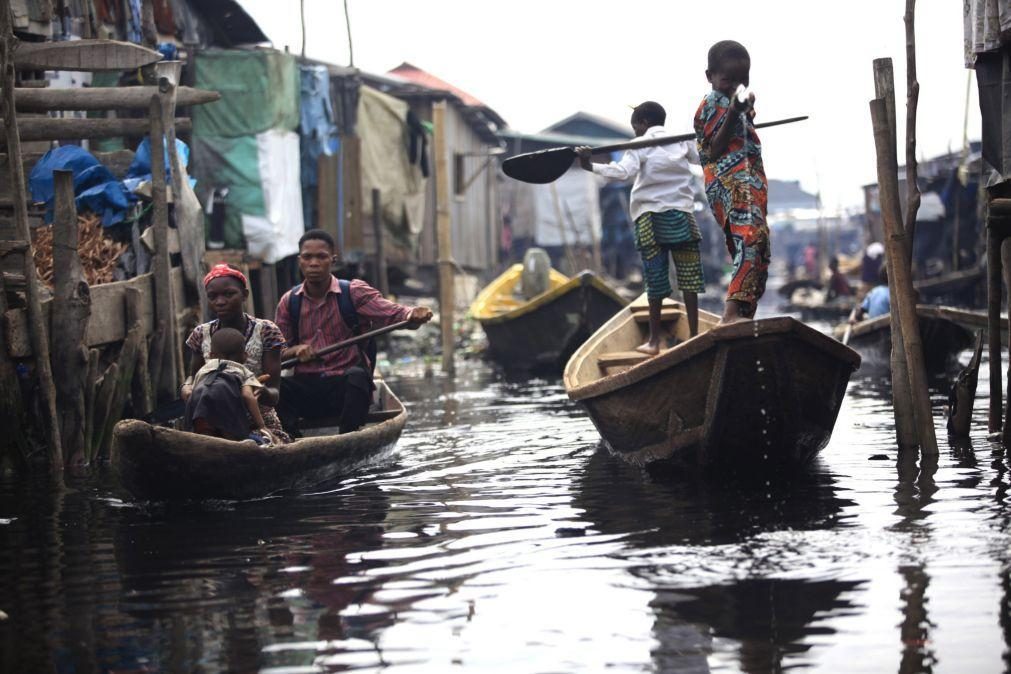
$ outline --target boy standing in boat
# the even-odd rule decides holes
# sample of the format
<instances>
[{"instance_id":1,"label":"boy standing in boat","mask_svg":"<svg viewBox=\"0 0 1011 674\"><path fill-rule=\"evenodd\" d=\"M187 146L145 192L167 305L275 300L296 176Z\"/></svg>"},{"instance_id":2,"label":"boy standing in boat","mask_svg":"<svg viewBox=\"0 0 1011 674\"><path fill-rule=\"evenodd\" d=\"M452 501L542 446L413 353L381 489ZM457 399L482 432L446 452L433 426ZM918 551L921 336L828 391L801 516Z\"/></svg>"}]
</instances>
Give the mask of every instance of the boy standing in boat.
<instances>
[{"instance_id":1,"label":"boy standing in boat","mask_svg":"<svg viewBox=\"0 0 1011 674\"><path fill-rule=\"evenodd\" d=\"M744 102L737 99L736 92L739 86L749 86L750 56L741 43L727 40L716 43L709 49L706 76L712 87L695 114L696 139L704 173L707 197L716 220L724 230L727 249L733 261L733 275L728 289L722 323L730 323L754 317L758 302L765 290L771 253L767 220L767 185L762 158L760 141L753 125L755 96L750 93Z\"/></svg>"},{"instance_id":2,"label":"boy standing in boat","mask_svg":"<svg viewBox=\"0 0 1011 674\"><path fill-rule=\"evenodd\" d=\"M256 390L263 388L263 384L245 365L245 336L233 328L220 328L211 337L210 357L194 376L192 386L186 393L186 406L185 421L186 429L198 433L233 440L253 439L262 444L268 444L272 441L260 411Z\"/></svg>"},{"instance_id":3,"label":"boy standing in boat","mask_svg":"<svg viewBox=\"0 0 1011 674\"><path fill-rule=\"evenodd\" d=\"M593 164L589 147L576 147L582 168L610 180L624 181L635 178L630 197L630 215L635 224L635 244L641 255L649 305L649 337L647 342L637 347L638 351L655 356L660 350L662 300L672 294L669 278L669 257L674 259L678 287L683 294L691 336L698 334L698 293L704 292L704 279L699 246L701 234L693 215L694 202L693 179L689 164L699 164L699 157L691 141L646 148L627 150L619 161L606 164ZM668 135L664 127L666 116L664 108L656 102L647 101L634 108L630 121L636 136L648 139Z\"/></svg>"},{"instance_id":4,"label":"boy standing in boat","mask_svg":"<svg viewBox=\"0 0 1011 674\"><path fill-rule=\"evenodd\" d=\"M298 358L293 377L281 377L278 412L284 427L291 433L298 418L338 417L340 433L355 431L365 423L371 399L373 362L361 347L348 348L318 357L316 352L322 348L350 338L357 334L407 320L413 330L432 319L432 311L426 307L409 308L386 300L377 290L361 280L340 281L330 273L336 258L334 240L326 231L316 229L306 232L299 241L298 265L305 281L284 294L278 303L275 321L289 345L282 353L282 359Z\"/></svg>"}]
</instances>

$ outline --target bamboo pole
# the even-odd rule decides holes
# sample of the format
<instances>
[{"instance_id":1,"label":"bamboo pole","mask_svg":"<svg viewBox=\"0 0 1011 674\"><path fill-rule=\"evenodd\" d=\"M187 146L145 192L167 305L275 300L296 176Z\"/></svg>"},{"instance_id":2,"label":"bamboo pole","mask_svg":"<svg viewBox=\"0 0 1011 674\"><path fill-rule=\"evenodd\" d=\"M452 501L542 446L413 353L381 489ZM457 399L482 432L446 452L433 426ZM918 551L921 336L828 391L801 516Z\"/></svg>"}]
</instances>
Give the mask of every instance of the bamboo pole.
<instances>
[{"instance_id":1,"label":"bamboo pole","mask_svg":"<svg viewBox=\"0 0 1011 674\"><path fill-rule=\"evenodd\" d=\"M904 20L906 44L907 101L906 128L906 172L907 204L905 225L908 242L908 252L911 260L916 229L916 220L921 199L918 183L918 169L916 155L916 126L919 90L916 67L915 26L915 8L916 0L906 0Z\"/></svg>"},{"instance_id":2,"label":"bamboo pole","mask_svg":"<svg viewBox=\"0 0 1011 674\"><path fill-rule=\"evenodd\" d=\"M913 407L902 326L898 313L894 308L898 306L895 290L894 275L892 268L893 259L887 255L885 262L890 281L889 286L890 305L893 309L890 313L890 326L891 340L890 367L892 375L892 395L896 429L897 443L900 449L917 447L919 442ZM893 157L896 151L897 143L893 67L891 58L874 59L873 67L875 90L875 97L884 101L889 146ZM899 233L904 231L900 212L895 225ZM879 182L879 196L883 187ZM884 217L884 208L882 207L882 220Z\"/></svg>"},{"instance_id":3,"label":"bamboo pole","mask_svg":"<svg viewBox=\"0 0 1011 674\"><path fill-rule=\"evenodd\" d=\"M164 155L164 140L162 118L162 103L159 95L151 97L149 112L152 179L153 220L155 247L153 264L155 287L155 319L164 325L163 333L164 345L161 351L160 373L158 377L158 388L155 393L158 399L170 400L176 397L179 385L176 352L176 319L171 288L170 263L168 248L168 218L166 196L166 183Z\"/></svg>"},{"instance_id":4,"label":"bamboo pole","mask_svg":"<svg viewBox=\"0 0 1011 674\"><path fill-rule=\"evenodd\" d=\"M386 297L389 293L389 286L387 264L385 253L384 236L381 213L380 189L373 188L371 193L372 203L372 221L375 240L376 252L376 264L377 286L381 293Z\"/></svg>"},{"instance_id":5,"label":"bamboo pole","mask_svg":"<svg viewBox=\"0 0 1011 674\"><path fill-rule=\"evenodd\" d=\"M55 473L63 469L62 446L56 411L56 397L51 366L48 332L41 304L39 281L30 249L23 255L29 323L29 332L35 356L35 371L43 412L41 422L48 445L48 455L51 468ZM3 107L6 145L8 149L8 168L13 198L14 222L18 237L23 241L30 242L31 238L28 224L25 179L21 162L21 147L13 93L15 81L13 53L18 43L13 34L13 18L9 1L0 10L0 63L2 74Z\"/></svg>"},{"instance_id":6,"label":"bamboo pole","mask_svg":"<svg viewBox=\"0 0 1011 674\"><path fill-rule=\"evenodd\" d=\"M892 315L897 313L902 324L903 336L914 418L921 452L925 454L937 454L937 447L916 308L915 293L906 256L908 242L905 234L896 231L900 216L895 148L889 146L890 137L885 101L876 98L870 104L877 156L879 193L883 225L885 229L886 247L892 275L889 281L898 304L891 307Z\"/></svg>"},{"instance_id":7,"label":"bamboo pole","mask_svg":"<svg viewBox=\"0 0 1011 674\"><path fill-rule=\"evenodd\" d=\"M60 374L55 381L56 397L64 459L77 462L83 458L85 446L85 398L82 394L86 384L89 354L84 340L91 314L91 302L90 289L85 280L78 251L79 231L72 172L65 170L53 171L55 198L53 236L52 362L54 370Z\"/></svg>"},{"instance_id":8,"label":"bamboo pole","mask_svg":"<svg viewBox=\"0 0 1011 674\"><path fill-rule=\"evenodd\" d=\"M446 132L445 126L446 106L445 100L433 103L433 145L435 157L437 221L438 261L439 269L440 315L442 346L442 371L451 374L455 373L454 354L455 341L454 334L454 277L451 230L451 220Z\"/></svg>"}]
</instances>

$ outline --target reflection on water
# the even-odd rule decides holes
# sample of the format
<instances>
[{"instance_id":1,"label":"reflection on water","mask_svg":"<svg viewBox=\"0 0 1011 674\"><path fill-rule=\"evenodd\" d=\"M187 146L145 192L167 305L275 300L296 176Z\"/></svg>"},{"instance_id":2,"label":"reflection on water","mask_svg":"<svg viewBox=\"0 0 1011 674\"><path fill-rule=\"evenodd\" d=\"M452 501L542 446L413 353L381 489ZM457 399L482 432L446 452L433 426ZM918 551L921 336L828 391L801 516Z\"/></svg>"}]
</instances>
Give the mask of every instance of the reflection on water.
<instances>
[{"instance_id":1,"label":"reflection on water","mask_svg":"<svg viewBox=\"0 0 1011 674\"><path fill-rule=\"evenodd\" d=\"M657 478L628 467L601 449L594 428L554 379L515 380L477 362L463 367L456 381L418 376L390 379L412 414L395 458L314 493L239 503L168 506L124 502L108 476L71 479L62 493L41 484L0 483L0 611L0 671L423 671L528 672L592 671L765 672L796 668L830 672L1003 671L1011 667L1011 572L1009 568L1008 457L985 437L986 366L982 368L974 436L966 443L944 447L937 458L897 453L893 447L890 391L883 377L854 378L831 444L808 470L759 477ZM945 397L941 388L933 392L938 414Z\"/></svg>"}]
</instances>

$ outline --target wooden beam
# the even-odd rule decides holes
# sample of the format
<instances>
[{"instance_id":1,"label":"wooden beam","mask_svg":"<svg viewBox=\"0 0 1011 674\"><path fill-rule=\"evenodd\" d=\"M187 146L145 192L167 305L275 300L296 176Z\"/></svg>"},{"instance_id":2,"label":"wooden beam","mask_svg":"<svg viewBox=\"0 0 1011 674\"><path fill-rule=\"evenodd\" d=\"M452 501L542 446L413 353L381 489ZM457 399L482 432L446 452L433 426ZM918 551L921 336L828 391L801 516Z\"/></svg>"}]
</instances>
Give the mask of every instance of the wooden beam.
<instances>
[{"instance_id":1,"label":"wooden beam","mask_svg":"<svg viewBox=\"0 0 1011 674\"><path fill-rule=\"evenodd\" d=\"M938 452L923 356L923 350L915 304L915 296L907 255L908 243L907 234L897 230L901 221L901 210L898 204L899 199L896 152L895 147L889 147L890 136L885 102L875 98L870 105L878 162L878 179L882 218L885 229L887 258L889 262L889 286L894 289L895 304L891 306L892 315L897 313L901 323L912 406L920 450L923 454L934 454ZM893 371L893 382L896 375Z\"/></svg>"},{"instance_id":2,"label":"wooden beam","mask_svg":"<svg viewBox=\"0 0 1011 674\"><path fill-rule=\"evenodd\" d=\"M919 443L912 401L909 376L906 365L905 342L903 338L903 327L898 314L894 283L889 283L891 340L890 367L892 374L892 395L898 448L915 448ZM875 98L883 101L887 126L887 142L891 156L896 156L895 98L892 60L888 58L880 58L873 61ZM899 212L897 221L893 223L896 234L901 235L905 229ZM894 278L892 270L892 258L886 255L885 265L890 279ZM879 202L882 187L879 183ZM882 208L881 216L882 222L885 216Z\"/></svg>"},{"instance_id":3,"label":"wooden beam","mask_svg":"<svg viewBox=\"0 0 1011 674\"><path fill-rule=\"evenodd\" d=\"M53 171L55 195L53 231L53 292L52 311L57 320L52 321L52 358L54 370L60 374L55 381L56 397L64 459L77 462L83 459L85 454L85 391L89 354L83 343L91 313L91 298L78 253L79 231L72 172L67 170Z\"/></svg>"},{"instance_id":4,"label":"wooden beam","mask_svg":"<svg viewBox=\"0 0 1011 674\"><path fill-rule=\"evenodd\" d=\"M439 283L439 306L442 348L442 370L452 375L455 371L454 354L455 341L454 320L454 275L451 230L451 207L447 156L448 148L445 123L446 109L445 100L433 103L432 116L434 129L433 134L433 149L435 156L436 188L436 201Z\"/></svg>"},{"instance_id":5,"label":"wooden beam","mask_svg":"<svg viewBox=\"0 0 1011 674\"><path fill-rule=\"evenodd\" d=\"M384 240L384 227L382 223L381 202L380 189L373 188L371 192L372 214L372 220L375 242L377 287L384 296L389 295L389 285Z\"/></svg>"},{"instance_id":6,"label":"wooden beam","mask_svg":"<svg viewBox=\"0 0 1011 674\"><path fill-rule=\"evenodd\" d=\"M122 119L118 118L102 119L52 118L39 117L18 119L20 140L24 142L35 141L66 140L124 137L139 137L147 135L149 131L149 122L145 119ZM175 119L176 129L187 132L192 130L191 120L187 118ZM8 143L4 142L0 146L6 148Z\"/></svg>"},{"instance_id":7,"label":"wooden beam","mask_svg":"<svg viewBox=\"0 0 1011 674\"><path fill-rule=\"evenodd\" d=\"M90 289L91 301L91 316L84 339L85 346L94 347L121 341L126 337L126 320L123 298L128 288L137 288L142 294L142 322L144 335L155 334L153 302L153 275L148 273L130 280L97 285ZM25 308L7 310L3 316L3 332L7 345L7 352L11 357L20 359L33 357L34 353L28 331L28 316ZM47 300L41 304L46 326L51 324L52 302Z\"/></svg>"},{"instance_id":8,"label":"wooden beam","mask_svg":"<svg viewBox=\"0 0 1011 674\"><path fill-rule=\"evenodd\" d=\"M177 363L176 328L176 314L173 306L171 284L171 265L168 247L168 218L166 188L163 111L160 95L153 95L149 106L153 212L152 223L154 228L155 248L153 259L155 290L155 315L158 322L165 325L161 368L156 399L167 401L175 398L179 387Z\"/></svg>"},{"instance_id":9,"label":"wooden beam","mask_svg":"<svg viewBox=\"0 0 1011 674\"><path fill-rule=\"evenodd\" d=\"M40 283L32 255L26 253L23 257L29 320L29 332L35 354L35 371L42 412L40 421L47 441L50 467L55 475L63 475L62 446L56 412L56 398L51 365L48 334L41 307ZM10 3L5 3L0 9L0 88L2 95L6 145L10 148L11 159L8 163L14 204L14 222L18 240L31 241L28 222L25 178L20 160L21 150L18 122L16 117L13 92L15 80L14 51L18 43L13 34L13 19Z\"/></svg>"},{"instance_id":10,"label":"wooden beam","mask_svg":"<svg viewBox=\"0 0 1011 674\"><path fill-rule=\"evenodd\" d=\"M11 430L11 442L7 443L8 448L18 448L18 453L10 458L21 464L26 464L30 451L27 434L26 414L21 393L21 383L17 374L15 364L8 356L6 336L0 330L0 427ZM0 312L7 312L6 290L2 276L0 276Z\"/></svg>"},{"instance_id":11,"label":"wooden beam","mask_svg":"<svg viewBox=\"0 0 1011 674\"><path fill-rule=\"evenodd\" d=\"M132 86L126 87L54 88L43 89L29 88L15 88L15 103L17 112L44 112L61 110L74 111L137 110L146 110L151 96L159 92L156 86ZM221 96L219 92L188 87L177 87L177 104L183 106L200 105L220 100Z\"/></svg>"},{"instance_id":12,"label":"wooden beam","mask_svg":"<svg viewBox=\"0 0 1011 674\"><path fill-rule=\"evenodd\" d=\"M16 45L13 56L14 66L17 70L110 71L131 70L152 64L162 59L162 53L127 42L97 39L70 41L33 43L21 42Z\"/></svg>"}]
</instances>

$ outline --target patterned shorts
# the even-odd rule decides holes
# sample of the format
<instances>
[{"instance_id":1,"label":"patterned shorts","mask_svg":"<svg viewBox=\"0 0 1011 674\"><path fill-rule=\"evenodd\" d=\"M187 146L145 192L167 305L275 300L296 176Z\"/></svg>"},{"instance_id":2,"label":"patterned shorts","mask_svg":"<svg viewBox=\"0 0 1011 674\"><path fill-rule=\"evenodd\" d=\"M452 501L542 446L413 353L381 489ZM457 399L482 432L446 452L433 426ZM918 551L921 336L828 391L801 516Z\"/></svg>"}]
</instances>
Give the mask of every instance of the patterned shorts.
<instances>
[{"instance_id":1,"label":"patterned shorts","mask_svg":"<svg viewBox=\"0 0 1011 674\"><path fill-rule=\"evenodd\" d=\"M674 260L678 289L684 292L704 293L704 277L699 248L699 230L692 214L672 210L661 213L645 213L636 220L635 242L642 258L647 295L651 298L669 297L673 293L669 278L669 257Z\"/></svg>"}]
</instances>

